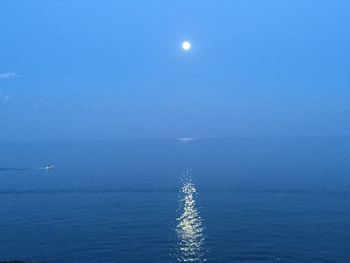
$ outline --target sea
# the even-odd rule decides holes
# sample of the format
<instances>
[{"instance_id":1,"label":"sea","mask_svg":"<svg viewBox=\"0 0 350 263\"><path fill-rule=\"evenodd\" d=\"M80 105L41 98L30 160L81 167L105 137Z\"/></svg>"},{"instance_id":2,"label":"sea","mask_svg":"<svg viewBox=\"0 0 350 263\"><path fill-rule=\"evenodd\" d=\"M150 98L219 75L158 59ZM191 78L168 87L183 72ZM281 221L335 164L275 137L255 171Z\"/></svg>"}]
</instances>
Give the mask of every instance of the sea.
<instances>
[{"instance_id":1,"label":"sea","mask_svg":"<svg viewBox=\"0 0 350 263\"><path fill-rule=\"evenodd\" d=\"M267 138L201 139L191 138L148 140L72 141L38 142L0 142L0 262L14 260L25 262L105 262L241 262L350 263L350 137L290 137L286 138Z\"/></svg>"}]
</instances>

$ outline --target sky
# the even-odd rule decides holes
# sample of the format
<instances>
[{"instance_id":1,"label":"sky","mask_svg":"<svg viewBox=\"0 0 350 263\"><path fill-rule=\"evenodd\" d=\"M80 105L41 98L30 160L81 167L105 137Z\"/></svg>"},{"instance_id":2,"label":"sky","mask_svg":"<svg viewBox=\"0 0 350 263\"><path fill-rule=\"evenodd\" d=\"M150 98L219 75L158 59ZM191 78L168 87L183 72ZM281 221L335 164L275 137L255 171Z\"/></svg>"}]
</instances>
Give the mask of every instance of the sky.
<instances>
[{"instance_id":1,"label":"sky","mask_svg":"<svg viewBox=\"0 0 350 263\"><path fill-rule=\"evenodd\" d=\"M234 0L198 1L185 0L132 0L128 1L108 0L40 0L3 0L0 4L0 140L73 140L137 138L222 137L345 136L350 135L350 3L346 0L329 1L311 0ZM186 52L180 47L184 40L191 41L192 49Z\"/></svg>"}]
</instances>

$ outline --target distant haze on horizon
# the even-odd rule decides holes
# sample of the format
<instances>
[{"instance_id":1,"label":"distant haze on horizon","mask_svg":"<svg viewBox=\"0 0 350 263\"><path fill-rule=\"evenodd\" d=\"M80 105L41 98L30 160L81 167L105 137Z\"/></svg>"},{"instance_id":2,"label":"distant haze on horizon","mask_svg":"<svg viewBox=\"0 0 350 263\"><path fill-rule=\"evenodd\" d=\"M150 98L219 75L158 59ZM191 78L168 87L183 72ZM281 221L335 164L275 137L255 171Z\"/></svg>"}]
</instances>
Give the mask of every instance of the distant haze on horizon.
<instances>
[{"instance_id":1,"label":"distant haze on horizon","mask_svg":"<svg viewBox=\"0 0 350 263\"><path fill-rule=\"evenodd\" d=\"M142 138L258 137L309 136L350 136L350 33L350 1L291 1L226 0L218 1L163 1L159 0L113 1L54 0L42 1L35 0L23 1L3 0L1 4L0 69L0 141L15 140L68 140ZM191 42L191 49L186 51L182 49L183 40Z\"/></svg>"}]
</instances>

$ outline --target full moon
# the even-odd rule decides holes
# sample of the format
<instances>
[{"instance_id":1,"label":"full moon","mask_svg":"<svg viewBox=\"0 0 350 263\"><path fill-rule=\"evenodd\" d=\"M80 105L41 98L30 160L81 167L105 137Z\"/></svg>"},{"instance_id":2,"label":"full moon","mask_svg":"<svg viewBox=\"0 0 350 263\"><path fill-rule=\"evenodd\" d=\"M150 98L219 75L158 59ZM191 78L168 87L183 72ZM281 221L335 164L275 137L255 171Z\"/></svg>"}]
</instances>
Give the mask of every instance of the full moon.
<instances>
[{"instance_id":1,"label":"full moon","mask_svg":"<svg viewBox=\"0 0 350 263\"><path fill-rule=\"evenodd\" d=\"M191 48L191 43L187 41L184 41L182 44L182 48L187 51L188 50Z\"/></svg>"}]
</instances>

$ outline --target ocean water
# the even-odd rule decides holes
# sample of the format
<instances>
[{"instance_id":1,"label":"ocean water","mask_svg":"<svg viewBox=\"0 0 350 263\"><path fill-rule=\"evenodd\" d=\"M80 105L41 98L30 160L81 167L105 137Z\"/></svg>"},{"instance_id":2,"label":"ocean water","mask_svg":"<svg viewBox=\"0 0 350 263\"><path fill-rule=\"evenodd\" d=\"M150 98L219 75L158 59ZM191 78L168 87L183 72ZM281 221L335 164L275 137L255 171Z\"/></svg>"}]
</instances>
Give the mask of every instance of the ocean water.
<instances>
[{"instance_id":1,"label":"ocean water","mask_svg":"<svg viewBox=\"0 0 350 263\"><path fill-rule=\"evenodd\" d=\"M343 262L350 263L350 138L345 137L328 138L203 139L185 140L138 140L63 142L0 142L0 260L17 260L43 262L275 262ZM51 170L40 169L48 164L56 166Z\"/></svg>"}]
</instances>

